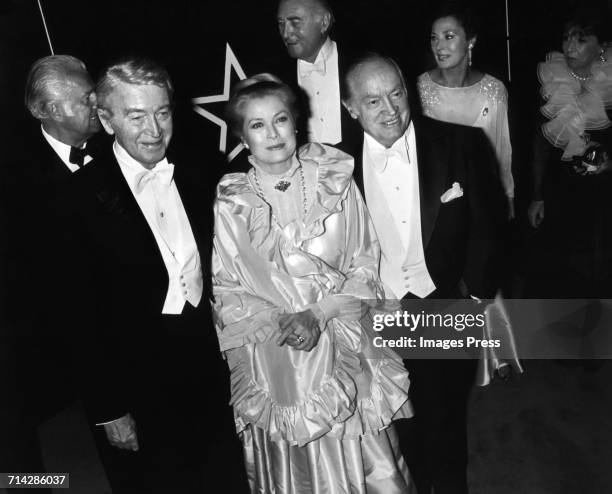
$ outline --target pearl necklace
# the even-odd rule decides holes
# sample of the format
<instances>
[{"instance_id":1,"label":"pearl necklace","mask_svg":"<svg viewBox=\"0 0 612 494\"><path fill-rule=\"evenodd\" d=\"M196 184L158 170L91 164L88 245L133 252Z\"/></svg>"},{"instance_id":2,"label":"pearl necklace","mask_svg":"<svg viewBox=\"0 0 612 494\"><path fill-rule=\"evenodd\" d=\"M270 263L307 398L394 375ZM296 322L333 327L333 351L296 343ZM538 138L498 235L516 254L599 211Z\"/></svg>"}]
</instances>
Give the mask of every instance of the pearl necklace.
<instances>
[{"instance_id":1,"label":"pearl necklace","mask_svg":"<svg viewBox=\"0 0 612 494\"><path fill-rule=\"evenodd\" d=\"M303 205L303 218L304 220L308 211L306 189L304 175L301 163L298 168L300 175L300 179L302 195ZM257 195L269 206L272 212L272 207L270 203L267 199L265 195L262 187L258 179L257 168L253 168L254 173L253 176L255 184L254 190ZM282 180L276 184L274 188L283 192L289 187L287 186L283 189L277 187L284 181ZM273 212L272 216L276 222L280 225Z\"/></svg>"},{"instance_id":2,"label":"pearl necklace","mask_svg":"<svg viewBox=\"0 0 612 494\"><path fill-rule=\"evenodd\" d=\"M570 75L577 80L581 82L585 82L591 78L591 75L585 76L581 76L577 74L572 70L570 70Z\"/></svg>"}]
</instances>

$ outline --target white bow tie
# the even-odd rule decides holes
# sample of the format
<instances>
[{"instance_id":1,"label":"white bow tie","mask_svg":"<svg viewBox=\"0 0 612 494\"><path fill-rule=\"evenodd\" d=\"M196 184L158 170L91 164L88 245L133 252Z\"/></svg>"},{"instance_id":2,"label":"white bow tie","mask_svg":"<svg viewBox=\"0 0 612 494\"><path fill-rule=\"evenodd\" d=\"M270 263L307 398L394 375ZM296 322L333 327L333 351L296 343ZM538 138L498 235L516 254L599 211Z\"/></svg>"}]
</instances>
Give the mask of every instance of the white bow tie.
<instances>
[{"instance_id":1,"label":"white bow tie","mask_svg":"<svg viewBox=\"0 0 612 494\"><path fill-rule=\"evenodd\" d=\"M326 75L326 64L324 59L312 64L303 60L299 60L298 66L299 70L300 77L304 78L309 76L313 73L318 73L322 75Z\"/></svg>"},{"instance_id":2,"label":"white bow tie","mask_svg":"<svg viewBox=\"0 0 612 494\"><path fill-rule=\"evenodd\" d=\"M149 182L155 180L162 185L169 186L172 180L174 165L166 161L168 160L163 160L156 165L152 170L144 170L136 174L134 181L134 189L137 194L141 193Z\"/></svg>"},{"instance_id":3,"label":"white bow tie","mask_svg":"<svg viewBox=\"0 0 612 494\"><path fill-rule=\"evenodd\" d=\"M384 172L388 164L390 159L394 157L399 160L403 162L406 160L400 149L395 148L397 147L388 148L382 149L377 150L372 153L372 158L375 162L373 163L382 164L377 167L380 172ZM410 163L410 159L408 155L408 163Z\"/></svg>"}]
</instances>

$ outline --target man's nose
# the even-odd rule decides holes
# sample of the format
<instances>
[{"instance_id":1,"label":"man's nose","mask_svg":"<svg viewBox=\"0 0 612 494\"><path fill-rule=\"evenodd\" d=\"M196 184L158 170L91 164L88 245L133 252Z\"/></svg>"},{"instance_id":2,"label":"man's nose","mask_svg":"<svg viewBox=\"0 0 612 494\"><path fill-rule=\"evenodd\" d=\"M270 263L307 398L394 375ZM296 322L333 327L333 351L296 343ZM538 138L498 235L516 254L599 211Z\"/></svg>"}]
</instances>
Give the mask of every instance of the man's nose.
<instances>
[{"instance_id":1,"label":"man's nose","mask_svg":"<svg viewBox=\"0 0 612 494\"><path fill-rule=\"evenodd\" d=\"M389 113L393 115L397 112L397 105L393 103L389 97L385 97L383 100L384 106L384 110Z\"/></svg>"},{"instance_id":2,"label":"man's nose","mask_svg":"<svg viewBox=\"0 0 612 494\"><path fill-rule=\"evenodd\" d=\"M289 38L293 33L293 29L290 23L283 23L279 26L280 30L281 38L285 39Z\"/></svg>"},{"instance_id":3,"label":"man's nose","mask_svg":"<svg viewBox=\"0 0 612 494\"><path fill-rule=\"evenodd\" d=\"M89 104L94 110L97 109L97 99L95 91L89 94Z\"/></svg>"},{"instance_id":4,"label":"man's nose","mask_svg":"<svg viewBox=\"0 0 612 494\"><path fill-rule=\"evenodd\" d=\"M147 123L146 129L149 134L153 137L158 137L160 134L160 126L155 115L153 115L148 117L146 121Z\"/></svg>"}]
</instances>

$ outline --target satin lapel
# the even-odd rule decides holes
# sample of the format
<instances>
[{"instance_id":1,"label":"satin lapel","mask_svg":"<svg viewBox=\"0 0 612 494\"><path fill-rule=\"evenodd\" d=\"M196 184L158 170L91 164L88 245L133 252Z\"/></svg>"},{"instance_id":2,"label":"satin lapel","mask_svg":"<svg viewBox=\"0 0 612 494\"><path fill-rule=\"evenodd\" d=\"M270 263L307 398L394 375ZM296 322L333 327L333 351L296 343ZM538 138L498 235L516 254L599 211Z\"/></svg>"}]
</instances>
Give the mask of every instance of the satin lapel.
<instances>
[{"instance_id":1,"label":"satin lapel","mask_svg":"<svg viewBox=\"0 0 612 494\"><path fill-rule=\"evenodd\" d=\"M148 238L147 244L163 264L163 258L158 248L156 239L125 178L114 155L111 150L110 155L106 155L95 165L98 172L94 178L94 185L98 201L104 204L108 211L127 220L130 228L136 228L142 231L143 238ZM125 225L125 222L117 222L116 225ZM83 171L90 171L87 166Z\"/></svg>"},{"instance_id":2,"label":"satin lapel","mask_svg":"<svg viewBox=\"0 0 612 494\"><path fill-rule=\"evenodd\" d=\"M416 140L419 177L419 184L421 215L421 224L423 247L427 247L435 225L440 206L440 197L444 193L449 171L450 147L446 141L444 135L436 126L417 119L414 123Z\"/></svg>"}]
</instances>

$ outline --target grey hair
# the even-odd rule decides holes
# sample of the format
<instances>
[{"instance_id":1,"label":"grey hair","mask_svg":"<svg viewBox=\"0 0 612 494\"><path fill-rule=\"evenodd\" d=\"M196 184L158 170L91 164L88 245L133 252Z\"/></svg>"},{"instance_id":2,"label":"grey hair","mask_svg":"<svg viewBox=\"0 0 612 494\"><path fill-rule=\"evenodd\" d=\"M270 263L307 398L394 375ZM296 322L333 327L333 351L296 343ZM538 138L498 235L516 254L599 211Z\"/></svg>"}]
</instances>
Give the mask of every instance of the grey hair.
<instances>
[{"instance_id":1,"label":"grey hair","mask_svg":"<svg viewBox=\"0 0 612 494\"><path fill-rule=\"evenodd\" d=\"M43 112L43 107L48 101L59 93L62 89L66 87L66 78L70 73L79 72L87 73L86 65L80 60L70 55L53 55L38 59L34 62L29 71L26 81L24 99L25 105L36 118Z\"/></svg>"},{"instance_id":2,"label":"grey hair","mask_svg":"<svg viewBox=\"0 0 612 494\"><path fill-rule=\"evenodd\" d=\"M108 67L104 72L96 86L96 94L99 108L109 112L109 109L106 104L107 99L117 85L122 82L127 84L140 85L154 85L166 89L169 99L172 101L174 90L172 82L167 71L160 65L156 62L148 59L135 58L119 62Z\"/></svg>"}]
</instances>

